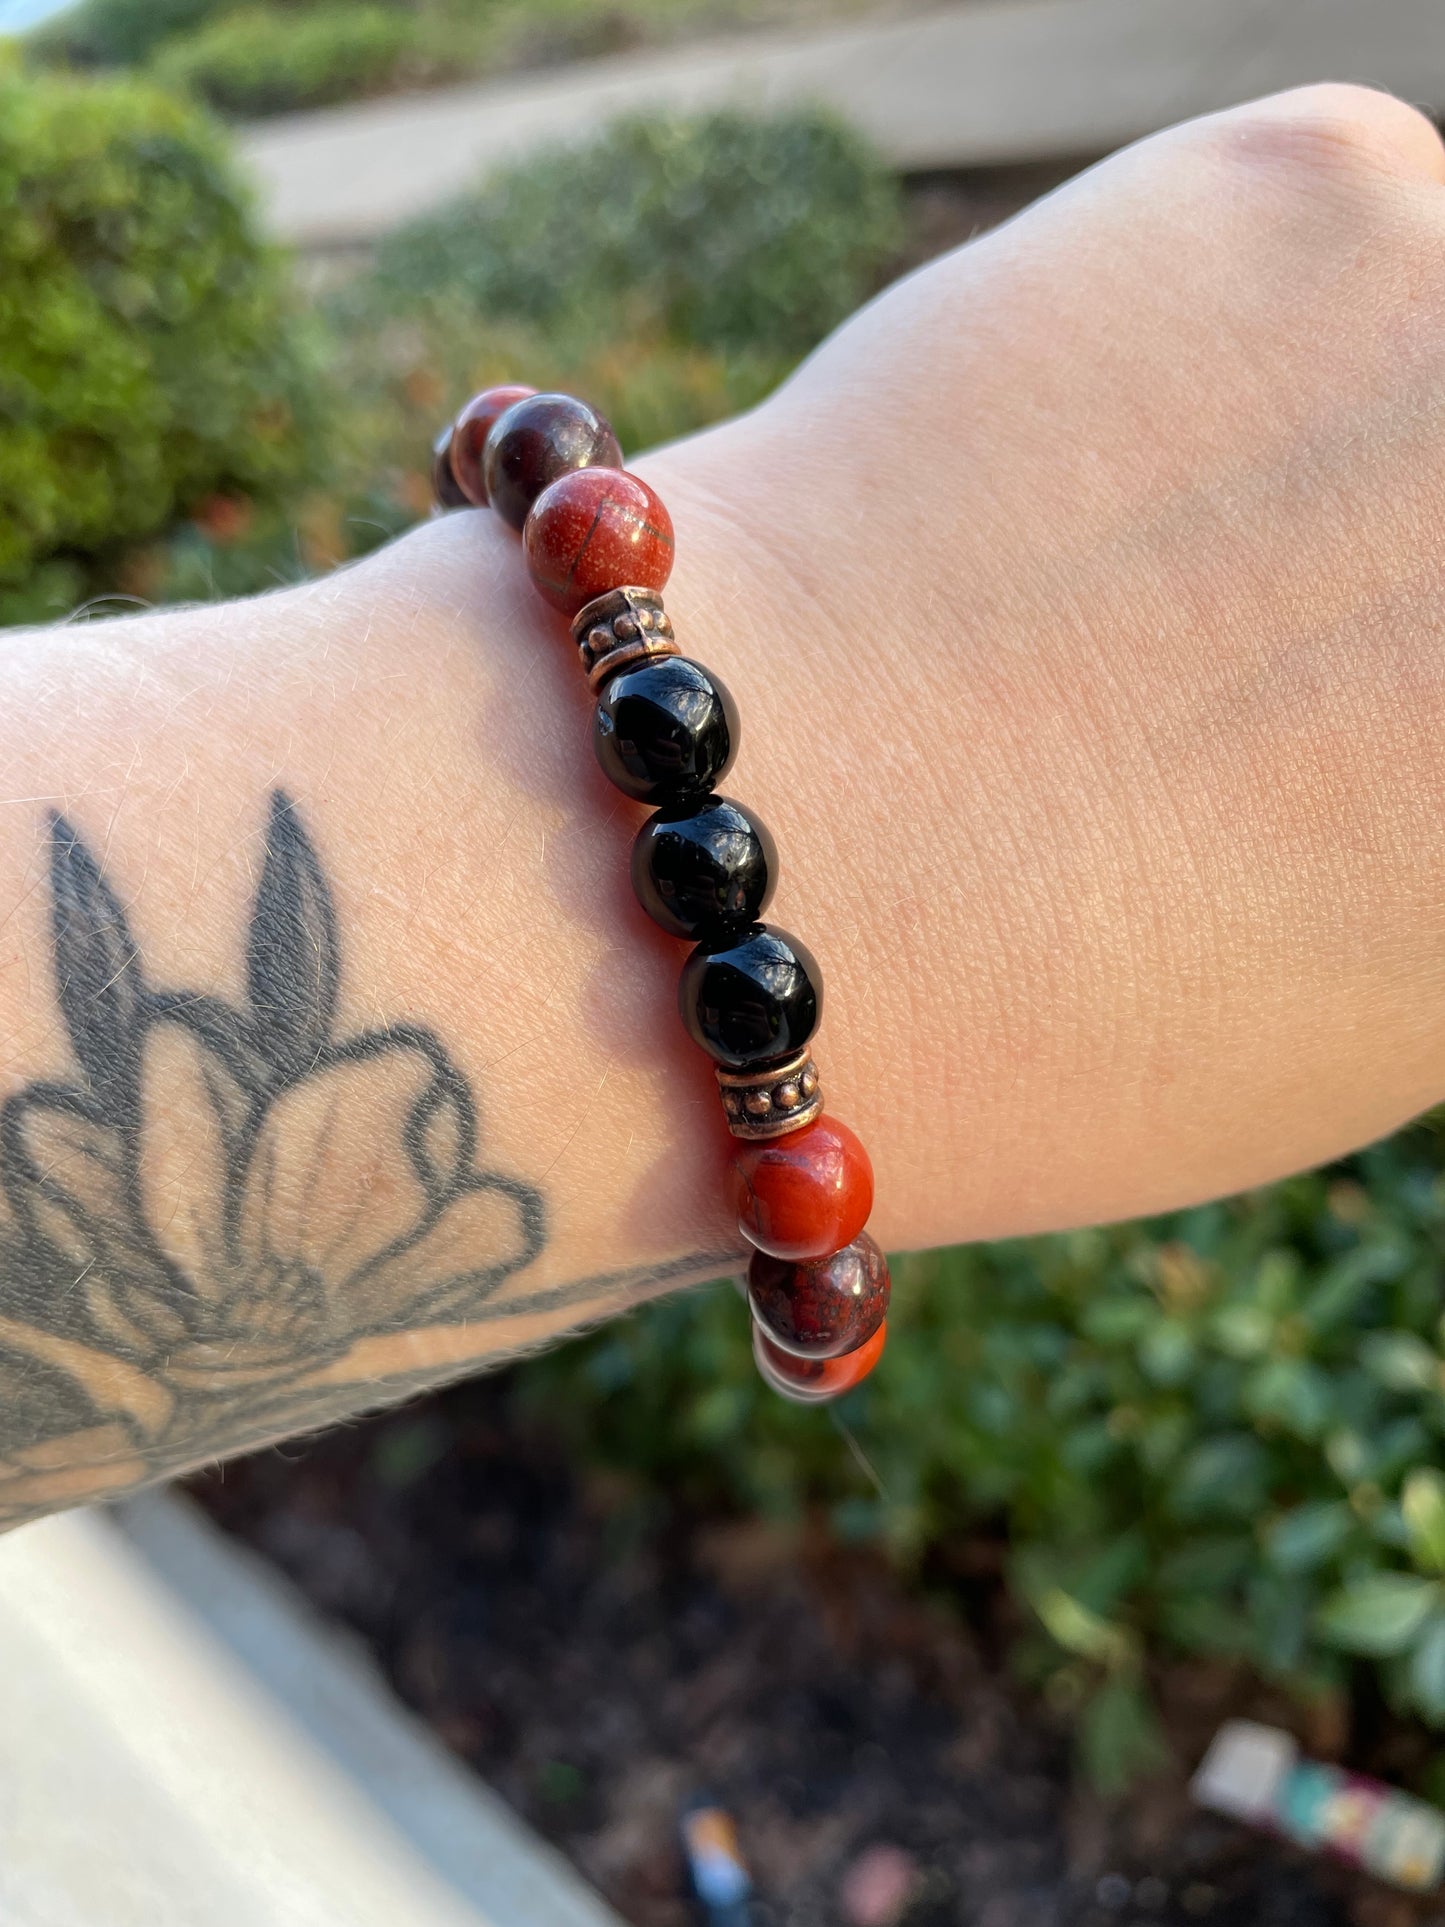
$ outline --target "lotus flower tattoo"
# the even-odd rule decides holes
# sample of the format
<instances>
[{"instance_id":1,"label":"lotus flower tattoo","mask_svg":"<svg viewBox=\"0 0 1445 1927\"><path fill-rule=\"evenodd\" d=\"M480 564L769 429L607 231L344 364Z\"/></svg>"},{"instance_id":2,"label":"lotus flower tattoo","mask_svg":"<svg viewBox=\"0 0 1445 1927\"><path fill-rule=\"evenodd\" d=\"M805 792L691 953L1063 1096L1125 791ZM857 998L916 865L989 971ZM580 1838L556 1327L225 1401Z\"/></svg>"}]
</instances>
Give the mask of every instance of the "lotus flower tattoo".
<instances>
[{"instance_id":1,"label":"lotus flower tattoo","mask_svg":"<svg viewBox=\"0 0 1445 1927\"><path fill-rule=\"evenodd\" d=\"M150 984L122 908L85 843L63 818L53 819L50 876L57 996L78 1070L73 1080L31 1084L0 1106L0 1409L9 1456L0 1456L0 1520L172 1470L198 1455L253 1443L349 1406L343 1360L360 1339L479 1318L510 1277L536 1259L545 1237L542 1198L530 1185L479 1165L477 1110L467 1082L432 1030L409 1022L338 1035L339 951L334 907L322 868L290 800L272 796L264 862L249 923L243 1003Z\"/></svg>"}]
</instances>

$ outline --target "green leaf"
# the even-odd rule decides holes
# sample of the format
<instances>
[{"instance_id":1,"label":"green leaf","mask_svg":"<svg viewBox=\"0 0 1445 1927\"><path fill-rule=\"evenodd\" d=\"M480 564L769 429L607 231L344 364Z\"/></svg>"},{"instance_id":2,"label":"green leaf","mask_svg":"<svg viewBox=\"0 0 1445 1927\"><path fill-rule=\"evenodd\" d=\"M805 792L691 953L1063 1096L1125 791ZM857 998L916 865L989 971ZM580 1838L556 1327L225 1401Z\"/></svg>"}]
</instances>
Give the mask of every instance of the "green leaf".
<instances>
[{"instance_id":1,"label":"green leaf","mask_svg":"<svg viewBox=\"0 0 1445 1927\"><path fill-rule=\"evenodd\" d=\"M1248 1408L1255 1419L1268 1420L1303 1439L1311 1440L1321 1436L1332 1416L1331 1382L1321 1369L1303 1360L1282 1358L1266 1361L1251 1375L1245 1394Z\"/></svg>"},{"instance_id":2,"label":"green leaf","mask_svg":"<svg viewBox=\"0 0 1445 1927\"><path fill-rule=\"evenodd\" d=\"M1263 1355L1268 1349L1274 1334L1275 1320L1269 1312L1254 1303L1238 1303L1222 1306L1211 1321L1212 1334L1218 1347L1231 1357L1245 1359Z\"/></svg>"},{"instance_id":3,"label":"green leaf","mask_svg":"<svg viewBox=\"0 0 1445 1927\"><path fill-rule=\"evenodd\" d=\"M1266 1553L1274 1565L1283 1572L1303 1572L1317 1569L1339 1550L1354 1529L1355 1519L1347 1503L1322 1501L1301 1505L1278 1517L1264 1533Z\"/></svg>"},{"instance_id":4,"label":"green leaf","mask_svg":"<svg viewBox=\"0 0 1445 1927\"><path fill-rule=\"evenodd\" d=\"M1132 1635L1091 1610L1071 1594L1056 1586L1043 1591L1033 1602L1039 1618L1053 1639L1064 1649L1112 1670L1130 1663L1136 1654Z\"/></svg>"},{"instance_id":5,"label":"green leaf","mask_svg":"<svg viewBox=\"0 0 1445 1927\"><path fill-rule=\"evenodd\" d=\"M1390 1390L1402 1393L1418 1392L1439 1385L1442 1361L1437 1353L1415 1334L1403 1331L1382 1331L1368 1334L1360 1344L1359 1355L1362 1366L1376 1381Z\"/></svg>"},{"instance_id":6,"label":"green leaf","mask_svg":"<svg viewBox=\"0 0 1445 1927\"><path fill-rule=\"evenodd\" d=\"M1445 1573L1445 1475L1433 1467L1422 1467L1411 1473L1406 1480L1401 1495L1401 1509L1408 1532L1411 1555L1417 1565L1432 1573Z\"/></svg>"},{"instance_id":7,"label":"green leaf","mask_svg":"<svg viewBox=\"0 0 1445 1927\"><path fill-rule=\"evenodd\" d=\"M1108 1614L1130 1590L1145 1578L1150 1568L1151 1558L1147 1541L1141 1532L1131 1530L1101 1548L1081 1566L1071 1565L1068 1587L1093 1613Z\"/></svg>"},{"instance_id":8,"label":"green leaf","mask_svg":"<svg viewBox=\"0 0 1445 1927\"><path fill-rule=\"evenodd\" d=\"M1445 1613L1437 1613L1427 1624L1411 1655L1409 1673L1410 1692L1415 1705L1425 1719L1435 1725L1445 1725Z\"/></svg>"},{"instance_id":9,"label":"green leaf","mask_svg":"<svg viewBox=\"0 0 1445 1927\"><path fill-rule=\"evenodd\" d=\"M1089 1700L1080 1719L1078 1738L1083 1771L1095 1789L1108 1798L1124 1793L1145 1774L1158 1768L1168 1757L1155 1708L1137 1679L1119 1676L1105 1683Z\"/></svg>"},{"instance_id":10,"label":"green leaf","mask_svg":"<svg viewBox=\"0 0 1445 1927\"><path fill-rule=\"evenodd\" d=\"M1172 1387L1183 1383L1190 1373L1195 1355L1195 1343L1191 1327L1181 1318L1160 1319L1144 1336L1139 1346L1139 1363L1146 1377L1157 1385Z\"/></svg>"},{"instance_id":11,"label":"green leaf","mask_svg":"<svg viewBox=\"0 0 1445 1927\"><path fill-rule=\"evenodd\" d=\"M1103 1298L1086 1306L1079 1317L1080 1329L1086 1337L1103 1346L1116 1346L1130 1342L1142 1333L1157 1314L1156 1306L1147 1298L1141 1295L1125 1298Z\"/></svg>"},{"instance_id":12,"label":"green leaf","mask_svg":"<svg viewBox=\"0 0 1445 1927\"><path fill-rule=\"evenodd\" d=\"M1176 1471L1168 1497L1173 1510L1180 1519L1255 1516L1264 1500L1268 1458L1260 1442L1247 1434L1231 1433L1205 1439L1191 1451Z\"/></svg>"},{"instance_id":13,"label":"green leaf","mask_svg":"<svg viewBox=\"0 0 1445 1927\"><path fill-rule=\"evenodd\" d=\"M1315 1616L1316 1630L1325 1641L1345 1651L1364 1656L1383 1657L1405 1652L1443 1596L1437 1582L1400 1572L1382 1572L1366 1577L1332 1594Z\"/></svg>"}]
</instances>

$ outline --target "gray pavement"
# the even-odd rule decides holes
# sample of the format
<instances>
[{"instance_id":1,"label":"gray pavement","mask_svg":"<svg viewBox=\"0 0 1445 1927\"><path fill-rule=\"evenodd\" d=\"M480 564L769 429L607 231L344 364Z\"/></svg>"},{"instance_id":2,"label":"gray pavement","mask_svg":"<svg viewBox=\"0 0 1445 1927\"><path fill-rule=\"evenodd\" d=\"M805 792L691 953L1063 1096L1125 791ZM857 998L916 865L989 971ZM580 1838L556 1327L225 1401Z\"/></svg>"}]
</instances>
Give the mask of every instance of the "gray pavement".
<instances>
[{"instance_id":1,"label":"gray pavement","mask_svg":"<svg viewBox=\"0 0 1445 1927\"><path fill-rule=\"evenodd\" d=\"M536 1837L401 1708L356 1646L318 1622L287 1584L176 1496L152 1493L110 1512L66 1513L0 1539L0 1921L7 1927L494 1927L624 1927L549 1846Z\"/></svg>"},{"instance_id":2,"label":"gray pavement","mask_svg":"<svg viewBox=\"0 0 1445 1927\"><path fill-rule=\"evenodd\" d=\"M1440 0L997 0L808 32L775 32L621 56L500 82L368 103L265 123L245 132L242 144L273 232L309 250L358 246L466 187L492 167L538 146L586 138L615 116L659 104L687 110L734 101L756 109L820 100L850 118L903 169L961 168L1097 155L1171 121L1300 82L1329 78L1373 81L1437 111L1445 108L1445 7Z\"/></svg>"}]
</instances>

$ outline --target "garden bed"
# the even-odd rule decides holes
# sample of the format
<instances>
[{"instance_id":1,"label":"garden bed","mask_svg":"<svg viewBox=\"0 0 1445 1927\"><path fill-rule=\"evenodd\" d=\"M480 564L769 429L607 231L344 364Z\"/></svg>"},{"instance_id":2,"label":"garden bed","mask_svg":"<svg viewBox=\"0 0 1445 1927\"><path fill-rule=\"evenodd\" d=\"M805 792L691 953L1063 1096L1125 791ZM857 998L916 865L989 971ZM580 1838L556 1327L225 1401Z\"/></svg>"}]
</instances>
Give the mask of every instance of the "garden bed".
<instances>
[{"instance_id":1,"label":"garden bed","mask_svg":"<svg viewBox=\"0 0 1445 1927\"><path fill-rule=\"evenodd\" d=\"M674 1833L680 1803L705 1788L732 1810L759 1887L758 1927L838 1927L868 1918L848 1897L911 1868L912 1898L904 1911L870 1916L918 1927L1145 1927L1405 1927L1434 1913L1189 1807L1184 1775L1223 1713L1262 1708L1238 1674L1196 1665L1161 1683L1176 1760L1112 1812L1076 1783L1062 1720L1009 1682L1001 1658L1012 1631L994 1543L977 1539L925 1593L906 1590L876 1555L842 1549L823 1534L683 1513L620 1478L570 1465L546 1433L518 1416L507 1373L310 1443L255 1457L198 1480L194 1490L217 1520L274 1559L317 1605L362 1635L404 1698L638 1927L683 1927L692 1920Z\"/></svg>"}]
</instances>

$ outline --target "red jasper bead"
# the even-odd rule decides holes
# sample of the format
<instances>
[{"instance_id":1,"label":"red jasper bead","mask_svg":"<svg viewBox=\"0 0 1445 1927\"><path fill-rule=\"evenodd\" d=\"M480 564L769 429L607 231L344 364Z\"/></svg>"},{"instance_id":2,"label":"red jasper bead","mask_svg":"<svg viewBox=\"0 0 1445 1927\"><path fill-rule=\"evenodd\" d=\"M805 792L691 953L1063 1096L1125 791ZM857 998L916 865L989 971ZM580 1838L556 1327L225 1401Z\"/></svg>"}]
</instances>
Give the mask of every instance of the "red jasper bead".
<instances>
[{"instance_id":1,"label":"red jasper bead","mask_svg":"<svg viewBox=\"0 0 1445 1927\"><path fill-rule=\"evenodd\" d=\"M757 1248L776 1257L798 1261L821 1259L852 1243L868 1220L874 1198L874 1179L870 1159L860 1140L847 1126L825 1114L809 1124L784 1136L743 1144L734 1155L730 1179L733 1205L742 1234Z\"/></svg>"},{"instance_id":2,"label":"red jasper bead","mask_svg":"<svg viewBox=\"0 0 1445 1927\"><path fill-rule=\"evenodd\" d=\"M796 1403L825 1403L843 1394L862 1382L876 1366L885 1347L887 1326L885 1320L862 1346L840 1357L826 1360L803 1360L778 1348L755 1322L753 1332L754 1361L765 1382L782 1396Z\"/></svg>"},{"instance_id":3,"label":"red jasper bead","mask_svg":"<svg viewBox=\"0 0 1445 1927\"><path fill-rule=\"evenodd\" d=\"M868 1340L886 1317L892 1288L886 1256L865 1232L846 1247L816 1264L795 1264L755 1251L747 1272L748 1297L753 1316L776 1347L803 1359L832 1359L853 1351Z\"/></svg>"},{"instance_id":4,"label":"red jasper bead","mask_svg":"<svg viewBox=\"0 0 1445 1927\"><path fill-rule=\"evenodd\" d=\"M449 449L451 471L457 486L467 501L476 506L487 506L489 498L482 470L482 454L487 437L494 423L512 404L537 393L531 386L503 385L489 388L474 396L459 413L452 428Z\"/></svg>"},{"instance_id":5,"label":"red jasper bead","mask_svg":"<svg viewBox=\"0 0 1445 1927\"><path fill-rule=\"evenodd\" d=\"M674 558L674 535L670 516L655 492L641 479L622 470L584 466L558 478L535 500L523 530L526 560L536 588L550 602L570 617L594 598L616 587L637 586L660 590L668 579Z\"/></svg>"}]
</instances>

